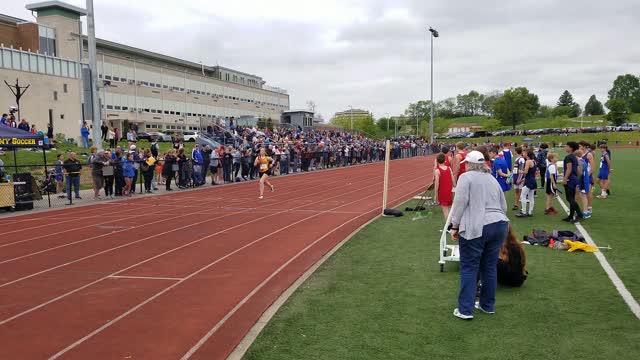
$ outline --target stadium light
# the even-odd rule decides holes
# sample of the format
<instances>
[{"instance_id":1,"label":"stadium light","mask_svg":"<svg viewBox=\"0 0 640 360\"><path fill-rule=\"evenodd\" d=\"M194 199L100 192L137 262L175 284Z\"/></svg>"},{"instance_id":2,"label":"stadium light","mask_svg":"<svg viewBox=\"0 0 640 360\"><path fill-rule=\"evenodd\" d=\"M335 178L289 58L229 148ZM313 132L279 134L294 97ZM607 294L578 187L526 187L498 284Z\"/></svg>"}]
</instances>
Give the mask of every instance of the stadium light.
<instances>
[{"instance_id":1,"label":"stadium light","mask_svg":"<svg viewBox=\"0 0 640 360\"><path fill-rule=\"evenodd\" d=\"M429 126L430 136L430 143L433 143L434 139L434 111L435 107L433 99L433 39L439 37L439 32L431 27L430 26L429 31L431 34L431 82L430 80L431 88L431 117Z\"/></svg>"}]
</instances>

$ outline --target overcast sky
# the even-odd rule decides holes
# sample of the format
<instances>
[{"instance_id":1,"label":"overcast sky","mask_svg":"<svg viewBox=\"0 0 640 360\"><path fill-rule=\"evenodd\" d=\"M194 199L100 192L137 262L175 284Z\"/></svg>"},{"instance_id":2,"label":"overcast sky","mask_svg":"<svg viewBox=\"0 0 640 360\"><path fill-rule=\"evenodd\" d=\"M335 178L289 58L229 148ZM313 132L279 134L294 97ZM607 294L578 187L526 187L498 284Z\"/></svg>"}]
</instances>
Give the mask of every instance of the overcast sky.
<instances>
[{"instance_id":1,"label":"overcast sky","mask_svg":"<svg viewBox=\"0 0 640 360\"><path fill-rule=\"evenodd\" d=\"M484 92L516 86L525 86L538 95L542 104L553 105L563 90L568 89L583 107L591 93L604 102L615 76L626 73L640 74L640 48L636 43L640 29L640 0L583 1L573 0L513 0L493 1L471 0L339 0L306 1L294 0L247 0L221 1L199 0L95 0L97 37L210 65L217 64L261 76L270 85L289 90L292 108L304 108L307 100L313 100L326 120L335 112L354 107L372 111L376 117L399 114L412 102L430 97L428 27L432 26L440 31L440 38L435 39L434 97L436 101L475 89ZM24 6L32 1L13 0L3 1L0 12L29 20L34 20ZM84 0L68 0L72 4L84 7Z\"/></svg>"}]
</instances>

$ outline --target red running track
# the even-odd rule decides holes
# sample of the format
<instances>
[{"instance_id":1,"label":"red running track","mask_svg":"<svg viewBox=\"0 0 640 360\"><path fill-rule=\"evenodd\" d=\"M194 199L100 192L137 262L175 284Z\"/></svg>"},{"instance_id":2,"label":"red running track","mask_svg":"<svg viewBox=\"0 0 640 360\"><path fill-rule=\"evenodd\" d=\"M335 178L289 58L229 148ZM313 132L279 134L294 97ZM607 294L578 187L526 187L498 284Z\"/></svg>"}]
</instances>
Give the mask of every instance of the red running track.
<instances>
[{"instance_id":1,"label":"red running track","mask_svg":"<svg viewBox=\"0 0 640 360\"><path fill-rule=\"evenodd\" d=\"M362 166L272 179L277 192L267 193L264 200L257 200L257 182L246 183L33 214L0 220L3 235L0 239L0 359L225 359L271 303L305 271L354 230L379 214L382 195L383 163ZM423 190L432 175L432 159L422 157L390 163L389 206L397 205Z\"/></svg>"}]
</instances>

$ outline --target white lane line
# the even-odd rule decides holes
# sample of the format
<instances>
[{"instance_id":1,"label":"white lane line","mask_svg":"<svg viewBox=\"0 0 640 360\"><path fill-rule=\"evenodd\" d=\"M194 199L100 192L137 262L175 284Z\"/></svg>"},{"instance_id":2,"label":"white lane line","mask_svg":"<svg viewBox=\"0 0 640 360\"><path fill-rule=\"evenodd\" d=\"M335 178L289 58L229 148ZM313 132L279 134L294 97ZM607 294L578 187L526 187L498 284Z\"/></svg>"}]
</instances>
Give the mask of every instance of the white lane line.
<instances>
[{"instance_id":1,"label":"white lane line","mask_svg":"<svg viewBox=\"0 0 640 360\"><path fill-rule=\"evenodd\" d=\"M4 320L0 321L1 326L23 316L80 291L104 280L111 276L117 275L143 264L163 256L214 236L257 221L264 221L266 217L261 217L250 221L239 224L229 228L224 229L215 233L195 240L191 242L157 255L101 278L70 291L24 311ZM10 282L14 283L64 266L120 248L158 236L163 234L158 234L110 249L79 259L63 264L57 266ZM353 193L372 186L376 186L379 184L373 184L369 186L343 194L339 194L330 198L341 197L347 194ZM168 233L199 224L200 223L191 224L165 232ZM284 212L269 214L267 217L279 215ZM233 215L234 213L228 214L217 219ZM302 190L306 191L310 188L306 187ZM11 284L7 283L0 286L1 287ZM327 186L325 184L317 186ZM300 197L305 197L309 195L304 195ZM369 175L368 179L372 178ZM287 200L292 200L292 197Z\"/></svg>"},{"instance_id":2,"label":"white lane line","mask_svg":"<svg viewBox=\"0 0 640 360\"><path fill-rule=\"evenodd\" d=\"M167 280L180 281L184 279L182 278L162 277L155 277L135 276L123 276L113 275L115 276L110 276L107 278L114 279L131 279L152 280Z\"/></svg>"},{"instance_id":3,"label":"white lane line","mask_svg":"<svg viewBox=\"0 0 640 360\"><path fill-rule=\"evenodd\" d=\"M0 248L6 247L39 239L52 236L83 229L96 227L99 228L105 224L123 221L123 220L137 218L150 215L158 215L171 210L169 209L165 209L163 210L136 215L132 214L127 215L118 219L111 220L104 222L68 229L53 233L47 233L43 235L27 239L25 239L1 245ZM141 226L133 226L125 229L121 228L118 230L107 234L103 234L92 237L74 242L57 246L32 253L27 254L14 258L0 261L1 264L37 254L70 245L85 241L90 239L108 235L135 228Z\"/></svg>"},{"instance_id":4,"label":"white lane line","mask_svg":"<svg viewBox=\"0 0 640 360\"><path fill-rule=\"evenodd\" d=\"M601 250L593 253L608 276L616 288L618 292L635 316L640 320L640 305L626 287L620 278L605 257ZM598 247L585 228L579 223L574 224L578 230L584 237L588 244ZM569 208L559 196L557 199L567 214L569 214L570 210Z\"/></svg>"},{"instance_id":5,"label":"white lane line","mask_svg":"<svg viewBox=\"0 0 640 360\"><path fill-rule=\"evenodd\" d=\"M80 258L75 260L52 267L39 272L22 277L6 283L0 284L0 288L4 287L53 270L84 260L124 247L159 236L167 234L177 230L183 229L210 221L218 220L240 213L245 213L250 210L246 210L227 214L216 218L208 219L175 229L137 240L112 248ZM0 262L0 264L11 261L45 252L59 248L94 239L95 238L111 235L120 231L115 231L110 233L101 235L86 239L77 241L73 243L61 245L57 247L44 250L39 252L21 256L21 257ZM164 221L167 221L165 219L142 225L136 227L140 227ZM310 188L306 188L289 192L289 195L295 192L302 191L308 191ZM176 218L192 215L198 211L178 216ZM312 186L311 188L322 187L326 187L326 183L320 185ZM286 212L286 210L278 213L270 214L270 216ZM5 321L0 321L1 326ZM304 194L303 197L308 195ZM269 204L265 204L267 207ZM206 199L202 201L207 201Z\"/></svg>"},{"instance_id":6,"label":"white lane line","mask_svg":"<svg viewBox=\"0 0 640 360\"><path fill-rule=\"evenodd\" d=\"M186 353L182 356L181 360L187 360L201 348L217 331L230 318L262 288L272 279L299 257L308 250L334 232L353 221L376 210L375 207L374 209L355 217L341 224L312 242L283 264L257 286L233 308L212 328ZM414 194L416 190L413 190L402 195L399 199L403 199L406 195ZM381 216L382 215L377 215L370 222ZM351 237L355 233L351 233L347 239ZM365 224L358 229L360 229L367 225ZM347 240L343 240L340 245L345 242Z\"/></svg>"},{"instance_id":7,"label":"white lane line","mask_svg":"<svg viewBox=\"0 0 640 360\"><path fill-rule=\"evenodd\" d=\"M164 294L179 285L220 262L245 249L263 240L268 237L273 235L309 219L319 216L321 214L315 214L281 228L259 238L235 250L190 274L182 280L173 284L126 311L119 316L83 337L60 351L49 358L51 360L57 359L77 346L101 332L140 308ZM327 210L326 213L330 213L334 210L344 206L352 204L377 195L382 191L378 191L370 195L340 206ZM357 190L355 191L360 191L365 188L373 186L380 186L377 183ZM407 182L413 182L423 179L419 177L413 180ZM406 186L406 183L404 183L395 187ZM340 194L334 197L340 197L346 194ZM340 227L353 220L353 219L339 226ZM257 219L262 221L264 219ZM412 170L410 173L414 173Z\"/></svg>"},{"instance_id":8,"label":"white lane line","mask_svg":"<svg viewBox=\"0 0 640 360\"><path fill-rule=\"evenodd\" d=\"M339 243L312 266L288 288L271 304L240 342L226 360L241 360L250 347L267 324L299 287L323 264L336 252L357 233L382 216L378 215L367 222L355 230ZM199 349L194 349L192 355ZM194 347L199 345L197 343Z\"/></svg>"}]
</instances>

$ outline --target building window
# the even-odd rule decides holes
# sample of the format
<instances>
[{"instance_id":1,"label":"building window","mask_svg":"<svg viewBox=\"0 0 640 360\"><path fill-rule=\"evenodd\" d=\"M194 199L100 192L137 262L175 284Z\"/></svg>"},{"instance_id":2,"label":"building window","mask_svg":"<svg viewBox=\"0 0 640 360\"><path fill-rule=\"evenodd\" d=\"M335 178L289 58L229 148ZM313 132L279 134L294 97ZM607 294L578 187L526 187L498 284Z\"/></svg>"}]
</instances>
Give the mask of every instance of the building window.
<instances>
[{"instance_id":1,"label":"building window","mask_svg":"<svg viewBox=\"0 0 640 360\"><path fill-rule=\"evenodd\" d=\"M63 84L63 91L64 93L68 93L68 86L65 82L65 84Z\"/></svg>"},{"instance_id":2,"label":"building window","mask_svg":"<svg viewBox=\"0 0 640 360\"><path fill-rule=\"evenodd\" d=\"M108 105L105 107L109 110L113 110L113 105Z\"/></svg>"},{"instance_id":3,"label":"building window","mask_svg":"<svg viewBox=\"0 0 640 360\"><path fill-rule=\"evenodd\" d=\"M53 100L56 101L58 100L58 93L59 92L55 91L53 93Z\"/></svg>"},{"instance_id":4,"label":"building window","mask_svg":"<svg viewBox=\"0 0 640 360\"><path fill-rule=\"evenodd\" d=\"M39 31L39 48L41 53L44 53L50 56L57 56L56 51L56 36L55 29L44 25L39 25L38 29Z\"/></svg>"}]
</instances>

